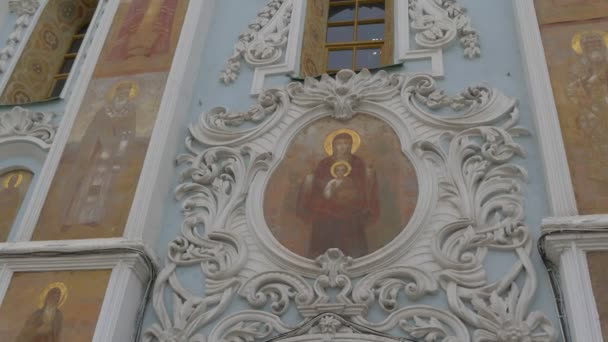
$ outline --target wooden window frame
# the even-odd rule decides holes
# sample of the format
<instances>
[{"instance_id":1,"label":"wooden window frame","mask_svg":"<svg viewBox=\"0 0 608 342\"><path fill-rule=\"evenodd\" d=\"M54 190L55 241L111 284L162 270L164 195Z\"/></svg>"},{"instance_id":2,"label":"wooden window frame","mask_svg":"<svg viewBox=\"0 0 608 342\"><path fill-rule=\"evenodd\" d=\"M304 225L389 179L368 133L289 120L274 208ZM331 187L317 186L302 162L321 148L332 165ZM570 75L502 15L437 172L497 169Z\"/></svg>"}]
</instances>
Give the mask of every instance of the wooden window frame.
<instances>
[{"instance_id":1,"label":"wooden window frame","mask_svg":"<svg viewBox=\"0 0 608 342\"><path fill-rule=\"evenodd\" d=\"M362 70L356 66L356 53L357 49L380 48L381 52L381 62L380 66L392 64L394 60L394 0L345 0L339 1L317 0L309 0L307 10L301 60L301 73L305 76L317 76L323 73L334 73L340 70L328 69L328 59L330 51L347 50L353 50L351 69L357 71ZM380 40L358 41L358 25L384 23L384 38ZM353 26L353 41L327 43L327 28L332 27ZM384 4L384 18L359 20L359 7L371 4ZM329 8L340 6L354 6L353 20L329 22ZM312 68L307 63L311 63L316 67Z\"/></svg>"},{"instance_id":2,"label":"wooden window frame","mask_svg":"<svg viewBox=\"0 0 608 342\"><path fill-rule=\"evenodd\" d=\"M81 44L76 52L70 52L70 49L76 40L81 40L83 43L87 31L91 21L89 21L82 24L80 28L73 34L71 40L63 57L63 61L59 66L53 77L53 82L50 88L47 97L48 99L55 98L58 96L53 97L52 95L58 82L63 81L67 82L67 80L74 66L74 64L71 66L69 71L62 73L61 71L67 60L73 59L75 64L77 56L80 51L82 47L82 42ZM84 30L84 33L82 29L86 27ZM65 87L65 83L62 89Z\"/></svg>"}]
</instances>

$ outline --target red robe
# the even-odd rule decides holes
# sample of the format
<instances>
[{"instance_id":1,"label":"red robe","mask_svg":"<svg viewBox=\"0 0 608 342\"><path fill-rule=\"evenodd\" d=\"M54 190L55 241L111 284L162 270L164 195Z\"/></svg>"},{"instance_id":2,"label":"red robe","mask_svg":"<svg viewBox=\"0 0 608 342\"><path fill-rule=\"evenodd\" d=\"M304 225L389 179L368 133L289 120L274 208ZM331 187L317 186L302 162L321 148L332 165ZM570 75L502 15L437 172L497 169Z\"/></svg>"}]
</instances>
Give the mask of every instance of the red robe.
<instances>
[{"instance_id":1,"label":"red robe","mask_svg":"<svg viewBox=\"0 0 608 342\"><path fill-rule=\"evenodd\" d=\"M310 188L303 187L300 192L298 207L298 216L310 223L312 227L311 238L308 256L314 258L324 253L328 248L338 248L347 255L354 257L359 257L368 253L366 227L379 217L379 205L376 180L374 176L368 174L364 160L352 154L348 161L351 165L352 170L345 180L332 197L326 198L323 194L324 189L328 182L334 178L330 173L331 166L338 160L333 157L327 157L320 161L314 173Z\"/></svg>"}]
</instances>

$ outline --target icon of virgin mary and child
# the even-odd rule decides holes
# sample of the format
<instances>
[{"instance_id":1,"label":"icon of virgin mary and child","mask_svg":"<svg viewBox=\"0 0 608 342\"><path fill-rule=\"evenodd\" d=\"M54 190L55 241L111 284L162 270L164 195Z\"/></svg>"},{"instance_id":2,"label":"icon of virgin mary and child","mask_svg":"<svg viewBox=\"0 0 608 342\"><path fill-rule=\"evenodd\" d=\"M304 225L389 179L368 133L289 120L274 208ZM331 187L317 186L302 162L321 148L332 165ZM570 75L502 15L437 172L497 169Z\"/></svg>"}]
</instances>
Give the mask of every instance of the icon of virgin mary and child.
<instances>
[{"instance_id":1,"label":"icon of virgin mary and child","mask_svg":"<svg viewBox=\"0 0 608 342\"><path fill-rule=\"evenodd\" d=\"M297 216L306 223L311 225L311 235L308 256L314 258L324 253L331 248L338 248L346 255L353 257L359 257L368 253L366 230L379 216L379 207L378 192L375 172L372 167L366 164L364 160L355 154L361 144L361 138L356 131L348 129L341 129L328 134L324 147L327 156L318 163L313 173L306 176L299 191L297 207Z\"/></svg>"}]
</instances>

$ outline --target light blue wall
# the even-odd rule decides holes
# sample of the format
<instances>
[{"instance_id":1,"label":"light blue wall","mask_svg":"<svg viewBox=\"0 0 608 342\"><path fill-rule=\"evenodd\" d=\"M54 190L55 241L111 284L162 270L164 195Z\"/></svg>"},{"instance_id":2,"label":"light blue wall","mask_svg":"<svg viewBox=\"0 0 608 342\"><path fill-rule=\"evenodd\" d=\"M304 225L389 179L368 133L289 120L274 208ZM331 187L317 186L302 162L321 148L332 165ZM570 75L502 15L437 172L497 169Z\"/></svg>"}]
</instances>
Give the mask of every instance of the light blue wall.
<instances>
[{"instance_id":1,"label":"light blue wall","mask_svg":"<svg viewBox=\"0 0 608 342\"><path fill-rule=\"evenodd\" d=\"M464 58L462 49L457 41L446 50L444 56L446 75L439 85L451 95L479 82L486 83L519 100L521 113L521 125L532 132L532 137L524 137L517 140L527 149L527 159L518 161L529 171L529 182L523 187L526 198L526 222L536 239L540 234L541 219L550 215L533 120L528 98L516 33L511 0L460 0L471 16L473 25L480 33L482 54L481 58L470 60ZM222 0L216 2L216 11L207 43L204 50L198 83L189 114L191 122L197 120L200 113L217 106L225 106L233 110L245 110L255 101L248 95L252 79L252 70L244 63L239 78L233 85L225 86L219 82L218 75L228 57L232 54L233 45L239 35L265 4L266 0ZM534 247L533 259L539 278L538 294L531 310L540 310L548 314L557 328L559 325L550 285L538 253ZM167 250L167 243L176 237L180 229L181 215L179 206L171 194L167 196L166 219L157 248L159 255L164 256ZM490 257L490 278L498 277L502 271L512 265L513 259ZM429 71L429 60L406 63L402 72ZM189 275L190 279L185 283L190 289L200 288L202 280L199 276ZM446 306L445 298L441 295L425 303ZM276 76L269 82L273 84L287 83L288 77ZM148 309L144 326L148 326L155 321L153 313ZM177 172L173 179L173 185L177 185Z\"/></svg>"}]
</instances>

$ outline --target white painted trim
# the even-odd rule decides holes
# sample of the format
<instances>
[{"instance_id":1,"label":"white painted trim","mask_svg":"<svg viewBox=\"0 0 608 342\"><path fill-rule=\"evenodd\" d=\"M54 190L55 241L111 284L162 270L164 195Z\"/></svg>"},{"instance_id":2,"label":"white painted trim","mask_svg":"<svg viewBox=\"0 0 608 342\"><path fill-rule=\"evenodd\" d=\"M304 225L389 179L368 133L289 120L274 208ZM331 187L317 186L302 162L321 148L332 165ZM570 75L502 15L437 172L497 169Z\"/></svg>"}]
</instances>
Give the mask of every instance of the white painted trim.
<instances>
[{"instance_id":1,"label":"white painted trim","mask_svg":"<svg viewBox=\"0 0 608 342\"><path fill-rule=\"evenodd\" d=\"M603 342L601 326L591 283L586 254L583 250L579 249L573 241L570 247L561 255L560 270L561 286L563 293L566 306L568 313L567 317L569 321L572 342Z\"/></svg>"},{"instance_id":2,"label":"white painted trim","mask_svg":"<svg viewBox=\"0 0 608 342\"><path fill-rule=\"evenodd\" d=\"M0 272L0 306L5 296L13 276L15 272L78 270L93 270L112 269L105 295L101 308L93 340L94 342L117 341L128 341L132 339L134 328L126 329L120 322L134 320L133 313L129 306L142 300L144 284L147 280L148 275L143 262L137 254L119 254L117 255L97 255L60 257L52 258L44 257L15 259L11 258L0 258L0 262L3 266ZM135 279L143 285L138 287L129 286L127 285ZM121 329L114 329L118 326L124 327Z\"/></svg>"},{"instance_id":3,"label":"white painted trim","mask_svg":"<svg viewBox=\"0 0 608 342\"><path fill-rule=\"evenodd\" d=\"M265 88L265 81L267 76L294 73L300 69L298 64L302 45L306 12L306 1L295 1L294 0L287 46L285 49L285 60L282 64L262 66L254 68L254 74L250 92L252 96L260 94ZM440 78L444 77L443 51L441 48L437 49L418 49L412 50L410 46L410 20L408 10L408 0L395 0L395 44L394 59L395 63L401 63L410 60L426 59L431 58L431 69L430 74L434 77Z\"/></svg>"},{"instance_id":4,"label":"white painted trim","mask_svg":"<svg viewBox=\"0 0 608 342\"><path fill-rule=\"evenodd\" d=\"M578 214L575 197L563 142L559 120L552 89L534 5L532 0L513 0L514 11L526 79L530 94L529 98L534 116L540 149L545 171L546 185L553 216L570 216Z\"/></svg>"},{"instance_id":5,"label":"white painted trim","mask_svg":"<svg viewBox=\"0 0 608 342\"><path fill-rule=\"evenodd\" d=\"M90 48L90 57L84 61L81 73L75 83L75 90L66 105L65 113L44 165L40 173L40 178L34 190L36 194L29 203L23 220L18 229L15 237L16 241L26 241L30 240L36 225L50 187L53 180L64 149L69 137L74 122L78 113L89 83L95 68L97 60L109 31L115 14L119 4L119 0L110 0L102 16L100 26L95 34L95 38Z\"/></svg>"},{"instance_id":6,"label":"white painted trim","mask_svg":"<svg viewBox=\"0 0 608 342\"><path fill-rule=\"evenodd\" d=\"M395 63L401 63L410 60L414 60L430 58L431 60L431 69L430 73L433 77L440 78L444 77L443 49L416 49L412 50L410 44L410 20L408 8L409 8L408 0L395 0L395 16L394 20L395 26Z\"/></svg>"},{"instance_id":7,"label":"white painted trim","mask_svg":"<svg viewBox=\"0 0 608 342\"><path fill-rule=\"evenodd\" d=\"M39 6L37 9L35 14L29 18L30 22L25 32L24 36L19 42L17 49L10 59L10 61L6 70L4 73L0 73L0 94L3 94L6 87L10 78L13 73L16 66L34 30L37 25L38 21L46 6L49 0L39 0ZM8 3L8 0L5 1Z\"/></svg>"},{"instance_id":8,"label":"white painted trim","mask_svg":"<svg viewBox=\"0 0 608 342\"><path fill-rule=\"evenodd\" d=\"M84 65L84 61L88 54L88 49L92 46L93 38L97 29L100 25L100 21L104 12L104 9L109 0L100 0L91 19L89 27L85 35L84 40L77 55L72 68L69 74L65 84L60 94L60 99L66 99L72 91L72 87L78 77L79 72Z\"/></svg>"},{"instance_id":9,"label":"white painted trim","mask_svg":"<svg viewBox=\"0 0 608 342\"><path fill-rule=\"evenodd\" d=\"M125 237L134 240L143 240L154 246L156 238L162 227L162 220L166 205L166 194L171 191L170 185L174 169L175 154L181 139L181 133L185 127L195 82L197 78L204 44L209 30L215 4L215 0L190 1L179 42L175 54L172 67L167 82L150 142L125 230Z\"/></svg>"},{"instance_id":10,"label":"white painted trim","mask_svg":"<svg viewBox=\"0 0 608 342\"><path fill-rule=\"evenodd\" d=\"M562 293L566 307L566 313L569 323L571 337L573 342L603 341L600 321L594 296L587 260L587 253L595 251L608 251L608 215L588 215L584 216L556 217L543 219L542 228L543 233L547 234L545 242L545 250L548 258L559 266L560 281Z\"/></svg>"},{"instance_id":11,"label":"white painted trim","mask_svg":"<svg viewBox=\"0 0 608 342\"><path fill-rule=\"evenodd\" d=\"M263 66L255 68L251 89L251 95L257 95L264 90L264 83L267 76L283 74L295 73L299 67L298 63L299 59L303 37L307 1L298 0L293 2L293 7L291 16L291 20L287 46L285 50L285 59L282 64Z\"/></svg>"}]
</instances>

